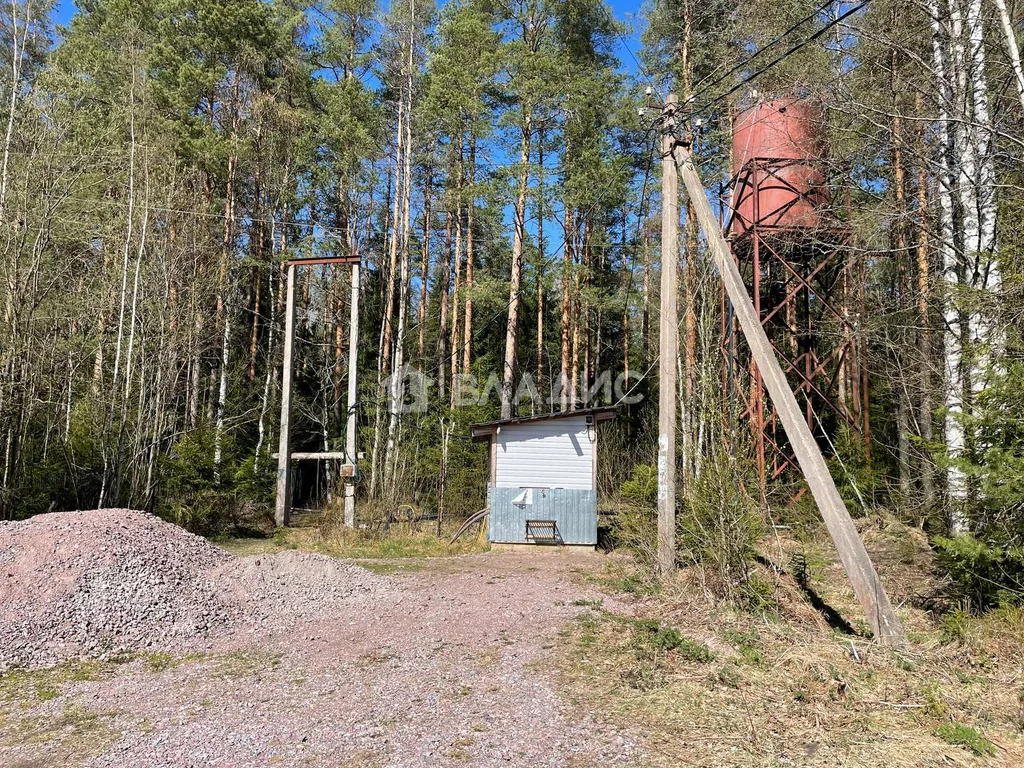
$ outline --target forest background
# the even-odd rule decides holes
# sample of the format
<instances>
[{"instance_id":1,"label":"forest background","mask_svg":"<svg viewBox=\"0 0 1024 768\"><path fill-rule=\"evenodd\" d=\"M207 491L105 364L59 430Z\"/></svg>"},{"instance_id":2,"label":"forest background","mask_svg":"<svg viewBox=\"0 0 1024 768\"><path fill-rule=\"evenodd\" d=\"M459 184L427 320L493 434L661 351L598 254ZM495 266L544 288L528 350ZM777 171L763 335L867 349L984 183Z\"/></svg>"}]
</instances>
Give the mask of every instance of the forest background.
<instances>
[{"instance_id":1,"label":"forest background","mask_svg":"<svg viewBox=\"0 0 1024 768\"><path fill-rule=\"evenodd\" d=\"M517 376L529 372L543 393L556 384L556 410L571 408L604 372L627 375L637 397L603 438L599 480L603 496L649 504L655 445L660 202L657 117L670 89L690 108L680 137L692 142L717 211L729 197L731 117L759 97L793 97L821 107L830 141L830 194L852 236L847 256L864 294L851 323L870 372L870 437L827 425L834 472L856 515L883 507L926 529L950 566L965 564L978 603L1015 599L1024 591L1024 403L1020 348L1024 82L1018 46L1022 5L1014 0L875 0L867 2L653 0L641 6L586 0L393 0L78 0L4 0L0 7L4 65L0 78L0 519L18 519L49 510L120 506L150 509L198 530L213 531L269 508L275 472L286 258L358 255L362 260L359 419L365 511L407 504L463 517L484 505L486 454L468 440L469 424L510 412L543 412L549 405L510 402ZM744 365L722 386L726 303L684 200L680 254L680 502L685 511L760 503L750 439L739 415L749 389ZM340 450L347 416L348 269L303 268L298 294L294 449ZM395 414L387 377L410 368L434 382L425 412ZM300 497L333 500L341 486L334 467L324 465L301 472ZM768 488L767 503L776 521L809 517L792 499L800 478L788 477ZM459 376L502 381L485 403L453 408ZM852 381L837 396L853 410L859 403Z\"/></svg>"}]
</instances>

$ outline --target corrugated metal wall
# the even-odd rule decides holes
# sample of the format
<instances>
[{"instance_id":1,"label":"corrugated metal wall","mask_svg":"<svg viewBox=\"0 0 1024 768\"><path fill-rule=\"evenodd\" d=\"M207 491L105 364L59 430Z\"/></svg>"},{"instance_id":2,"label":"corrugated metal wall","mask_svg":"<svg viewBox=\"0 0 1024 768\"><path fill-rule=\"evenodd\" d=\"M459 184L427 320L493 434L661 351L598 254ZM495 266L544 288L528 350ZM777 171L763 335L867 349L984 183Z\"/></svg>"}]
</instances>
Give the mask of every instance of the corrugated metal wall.
<instances>
[{"instance_id":1,"label":"corrugated metal wall","mask_svg":"<svg viewBox=\"0 0 1024 768\"><path fill-rule=\"evenodd\" d=\"M502 426L497 436L496 467L496 487L504 488L542 487L587 490L594 490L594 456L593 427L588 431L584 416Z\"/></svg>"},{"instance_id":2,"label":"corrugated metal wall","mask_svg":"<svg viewBox=\"0 0 1024 768\"><path fill-rule=\"evenodd\" d=\"M519 505L511 503L525 492L525 488L490 488L489 540L498 543L528 543L526 536L526 520L555 520L562 544L597 545L597 495L595 490L543 489L532 489L531 504Z\"/></svg>"}]
</instances>

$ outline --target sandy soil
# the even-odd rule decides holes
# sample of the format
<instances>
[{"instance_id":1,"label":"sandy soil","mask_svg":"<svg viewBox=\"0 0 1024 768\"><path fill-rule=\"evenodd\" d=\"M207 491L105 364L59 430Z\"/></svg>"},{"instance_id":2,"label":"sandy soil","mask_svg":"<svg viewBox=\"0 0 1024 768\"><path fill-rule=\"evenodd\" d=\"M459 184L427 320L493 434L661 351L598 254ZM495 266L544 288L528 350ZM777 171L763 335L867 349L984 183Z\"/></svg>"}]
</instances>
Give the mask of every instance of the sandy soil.
<instances>
[{"instance_id":1,"label":"sandy soil","mask_svg":"<svg viewBox=\"0 0 1024 768\"><path fill-rule=\"evenodd\" d=\"M0 682L0 766L257 766L543 766L640 765L641 749L634 737L596 720L583 707L570 708L559 695L555 669L561 630L582 609L579 602L596 597L573 571L601 569L603 559L510 553L417 561L413 567L381 575L389 588L374 590L372 600L337 606L319 615L296 615L292 622L247 625L187 656L143 654L126 663L10 674Z\"/></svg>"}]
</instances>

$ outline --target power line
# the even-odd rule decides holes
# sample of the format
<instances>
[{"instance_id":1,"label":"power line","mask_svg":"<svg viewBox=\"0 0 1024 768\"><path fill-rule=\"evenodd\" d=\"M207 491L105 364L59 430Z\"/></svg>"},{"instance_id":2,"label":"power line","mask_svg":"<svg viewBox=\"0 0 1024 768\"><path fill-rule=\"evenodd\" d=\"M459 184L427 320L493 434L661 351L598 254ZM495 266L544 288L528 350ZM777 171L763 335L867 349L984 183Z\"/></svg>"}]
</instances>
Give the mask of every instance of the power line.
<instances>
[{"instance_id":1,"label":"power line","mask_svg":"<svg viewBox=\"0 0 1024 768\"><path fill-rule=\"evenodd\" d=\"M795 23L773 40L761 47L751 55L736 65L727 72L693 94L689 98L693 100L709 92L716 86L724 81L737 72L745 68L756 59L778 44L804 24L818 17L820 13L833 5L836 0L825 0L827 1L817 8L810 14Z\"/></svg>"},{"instance_id":2,"label":"power line","mask_svg":"<svg viewBox=\"0 0 1024 768\"><path fill-rule=\"evenodd\" d=\"M800 42L794 45L760 69L752 73L726 92L704 105L700 111L695 111L692 116L707 116L711 107L722 101L776 66L792 55L819 39L831 29L838 25L847 18L858 12L870 4L871 0L864 0L857 5L841 14L814 33Z\"/></svg>"}]
</instances>

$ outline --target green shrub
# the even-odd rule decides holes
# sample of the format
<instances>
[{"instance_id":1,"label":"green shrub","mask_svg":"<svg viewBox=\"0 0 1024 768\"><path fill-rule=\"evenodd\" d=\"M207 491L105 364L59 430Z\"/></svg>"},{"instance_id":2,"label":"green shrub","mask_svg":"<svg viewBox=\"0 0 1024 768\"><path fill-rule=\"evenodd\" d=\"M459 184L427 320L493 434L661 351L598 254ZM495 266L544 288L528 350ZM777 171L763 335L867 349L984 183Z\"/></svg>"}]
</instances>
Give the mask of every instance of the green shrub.
<instances>
[{"instance_id":1,"label":"green shrub","mask_svg":"<svg viewBox=\"0 0 1024 768\"><path fill-rule=\"evenodd\" d=\"M764 602L761 598L753 599L745 591L761 594L763 583L752 583L757 546L767 529L758 504L747 490L749 479L739 474L737 465L726 457L716 463L707 462L690 490L682 514L678 516L678 540L682 560L706 568L711 578L707 581L722 597L737 599L744 605Z\"/></svg>"},{"instance_id":2,"label":"green shrub","mask_svg":"<svg viewBox=\"0 0 1024 768\"><path fill-rule=\"evenodd\" d=\"M961 746L979 756L990 756L996 754L996 749L993 743L981 735L978 731L971 727L954 723L947 723L936 728L933 732L935 736L952 745Z\"/></svg>"},{"instance_id":3,"label":"green shrub","mask_svg":"<svg viewBox=\"0 0 1024 768\"><path fill-rule=\"evenodd\" d=\"M723 634L724 638L730 642L740 654L743 660L752 665L757 666L762 666L765 660L764 655L760 649L758 637L754 632L743 632L735 630L726 630Z\"/></svg>"},{"instance_id":4,"label":"green shrub","mask_svg":"<svg viewBox=\"0 0 1024 768\"><path fill-rule=\"evenodd\" d=\"M944 643L965 643L967 639L970 625L970 614L961 608L956 608L940 618L940 626L941 636Z\"/></svg>"},{"instance_id":5,"label":"green shrub","mask_svg":"<svg viewBox=\"0 0 1024 768\"><path fill-rule=\"evenodd\" d=\"M632 477L621 485L620 494L623 499L640 506L654 507L657 500L658 475L656 466L640 464L634 467Z\"/></svg>"},{"instance_id":6,"label":"green shrub","mask_svg":"<svg viewBox=\"0 0 1024 768\"><path fill-rule=\"evenodd\" d=\"M968 533L954 538L938 537L933 541L939 566L950 576L957 597L972 610L978 611L1019 602L1024 584L1024 549L1006 542L993 541L983 542Z\"/></svg>"},{"instance_id":7,"label":"green shrub","mask_svg":"<svg viewBox=\"0 0 1024 768\"><path fill-rule=\"evenodd\" d=\"M630 505L622 506L616 513L613 523L613 538L617 546L633 554L637 565L643 572L643 576L637 575L638 579L649 581L655 577L657 570L657 511L651 506Z\"/></svg>"},{"instance_id":8,"label":"green shrub","mask_svg":"<svg viewBox=\"0 0 1024 768\"><path fill-rule=\"evenodd\" d=\"M202 428L184 434L162 461L161 474L163 478L162 501L159 511L162 516L192 531L209 534L224 531L235 518L237 502L233 489L234 468L229 444L223 445L222 458L219 474L214 462L214 430Z\"/></svg>"},{"instance_id":9,"label":"green shrub","mask_svg":"<svg viewBox=\"0 0 1024 768\"><path fill-rule=\"evenodd\" d=\"M656 657L667 652L676 652L682 660L706 664L714 659L714 654L705 644L689 639L674 628L663 626L653 619L641 619L633 622L635 632L633 643L635 655L642 660Z\"/></svg>"}]
</instances>

